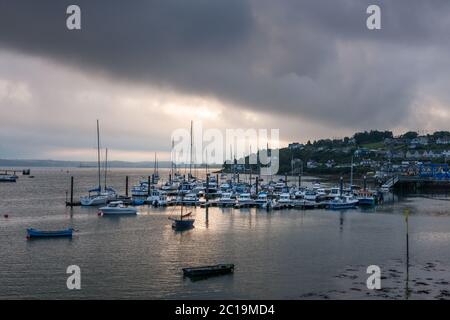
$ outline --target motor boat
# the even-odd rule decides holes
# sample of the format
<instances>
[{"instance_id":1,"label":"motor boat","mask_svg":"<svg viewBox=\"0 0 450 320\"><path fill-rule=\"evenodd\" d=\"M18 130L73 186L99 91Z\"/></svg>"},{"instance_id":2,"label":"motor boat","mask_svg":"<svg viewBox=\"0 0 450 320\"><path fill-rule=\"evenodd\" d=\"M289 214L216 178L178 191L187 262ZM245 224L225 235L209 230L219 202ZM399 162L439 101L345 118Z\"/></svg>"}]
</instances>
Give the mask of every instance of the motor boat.
<instances>
[{"instance_id":1,"label":"motor boat","mask_svg":"<svg viewBox=\"0 0 450 320\"><path fill-rule=\"evenodd\" d=\"M251 206L255 204L254 200L252 199L250 193L242 193L238 195L237 200L236 206L239 207L246 207Z\"/></svg>"},{"instance_id":2,"label":"motor boat","mask_svg":"<svg viewBox=\"0 0 450 320\"><path fill-rule=\"evenodd\" d=\"M277 201L276 205L282 207L291 207L293 203L292 202L291 197L289 193L281 193Z\"/></svg>"},{"instance_id":3,"label":"motor boat","mask_svg":"<svg viewBox=\"0 0 450 320\"><path fill-rule=\"evenodd\" d=\"M107 206L99 208L99 210L102 214L103 215L136 215L138 210L134 207L129 206L125 205L122 201L112 201L114 202L110 202Z\"/></svg>"},{"instance_id":4,"label":"motor boat","mask_svg":"<svg viewBox=\"0 0 450 320\"><path fill-rule=\"evenodd\" d=\"M148 182L140 182L140 184L132 187L131 189L131 193L133 197L139 197L148 196L149 191Z\"/></svg>"},{"instance_id":5,"label":"motor boat","mask_svg":"<svg viewBox=\"0 0 450 320\"><path fill-rule=\"evenodd\" d=\"M221 197L216 201L216 204L221 207L233 206L236 202L236 200L234 199L232 199L232 193L222 193Z\"/></svg>"},{"instance_id":6,"label":"motor boat","mask_svg":"<svg viewBox=\"0 0 450 320\"><path fill-rule=\"evenodd\" d=\"M198 194L192 193L188 193L183 197L182 202L185 205L199 205L200 203L200 201L197 195Z\"/></svg>"},{"instance_id":7,"label":"motor boat","mask_svg":"<svg viewBox=\"0 0 450 320\"><path fill-rule=\"evenodd\" d=\"M257 207L262 208L266 206L268 201L268 194L265 192L259 192L257 197L254 202L257 206Z\"/></svg>"},{"instance_id":8,"label":"motor boat","mask_svg":"<svg viewBox=\"0 0 450 320\"><path fill-rule=\"evenodd\" d=\"M362 190L358 192L357 193L356 197L358 200L358 205L363 206L375 206L376 202L376 199L373 193L373 192L366 190Z\"/></svg>"},{"instance_id":9,"label":"motor boat","mask_svg":"<svg viewBox=\"0 0 450 320\"><path fill-rule=\"evenodd\" d=\"M331 200L328 204L328 208L334 210L355 208L358 203L358 201L354 196L350 195L346 195L344 196L336 197L335 199Z\"/></svg>"},{"instance_id":10,"label":"motor boat","mask_svg":"<svg viewBox=\"0 0 450 320\"><path fill-rule=\"evenodd\" d=\"M150 190L150 194L149 195L146 199L147 203L149 203L155 206L163 206L167 205L167 197L165 192L161 190L155 189L154 188Z\"/></svg>"},{"instance_id":11,"label":"motor boat","mask_svg":"<svg viewBox=\"0 0 450 320\"><path fill-rule=\"evenodd\" d=\"M16 182L17 178L17 176L13 175L0 174L0 182Z\"/></svg>"},{"instance_id":12,"label":"motor boat","mask_svg":"<svg viewBox=\"0 0 450 320\"><path fill-rule=\"evenodd\" d=\"M303 199L311 201L316 201L317 199L317 195L316 191L312 190L308 190L310 189L306 190L305 190L304 194Z\"/></svg>"}]
</instances>

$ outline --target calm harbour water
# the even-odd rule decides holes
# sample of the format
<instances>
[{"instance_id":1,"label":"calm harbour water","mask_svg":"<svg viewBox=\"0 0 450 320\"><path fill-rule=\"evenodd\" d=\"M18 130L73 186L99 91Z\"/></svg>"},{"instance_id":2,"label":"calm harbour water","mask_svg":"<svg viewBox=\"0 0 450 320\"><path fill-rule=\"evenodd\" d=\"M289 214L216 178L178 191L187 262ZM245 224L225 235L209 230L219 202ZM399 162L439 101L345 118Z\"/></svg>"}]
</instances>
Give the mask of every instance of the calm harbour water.
<instances>
[{"instance_id":1,"label":"calm harbour water","mask_svg":"<svg viewBox=\"0 0 450 320\"><path fill-rule=\"evenodd\" d=\"M405 299L405 221L402 213L404 208L410 208L410 272L408 285L411 299L429 299L450 298L450 197L445 195L404 197L367 211L358 209L339 212L324 210L286 210L269 212L253 209L210 208L207 220L204 208L192 209L196 220L194 229L181 233L173 232L168 216L178 213L174 208L139 207L139 215L131 217L98 217L96 208L66 208L64 203L71 175L75 176L76 200L88 189L96 185L96 172L94 168L66 169L32 168L33 179L21 175L17 183L0 183L0 299L24 298L29 299L304 299L381 299ZM214 263L235 263L235 274L198 281L183 280L181 268ZM69 227L79 230L72 239L26 240L26 228L58 229ZM137 183L141 177L151 174L150 169L112 169L108 183L124 194L126 174L130 176L130 186ZM374 264L380 266L382 271L382 290L375 291L366 288L366 267ZM74 264L81 267L81 290L68 290L66 286L66 267Z\"/></svg>"}]
</instances>

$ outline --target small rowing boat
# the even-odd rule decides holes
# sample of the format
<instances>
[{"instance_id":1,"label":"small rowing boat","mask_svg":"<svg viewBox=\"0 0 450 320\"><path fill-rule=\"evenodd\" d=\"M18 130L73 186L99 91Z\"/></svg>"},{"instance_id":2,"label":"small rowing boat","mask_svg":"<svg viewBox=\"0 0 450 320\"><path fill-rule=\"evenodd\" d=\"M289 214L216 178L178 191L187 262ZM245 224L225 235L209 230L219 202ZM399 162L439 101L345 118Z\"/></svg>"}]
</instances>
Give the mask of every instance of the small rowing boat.
<instances>
[{"instance_id":1,"label":"small rowing boat","mask_svg":"<svg viewBox=\"0 0 450 320\"><path fill-rule=\"evenodd\" d=\"M40 238L61 237L72 237L72 234L74 230L73 228L69 228L64 230L48 231L43 231L31 228L27 228L27 238Z\"/></svg>"},{"instance_id":2,"label":"small rowing boat","mask_svg":"<svg viewBox=\"0 0 450 320\"><path fill-rule=\"evenodd\" d=\"M234 264L216 264L218 265L204 266L187 268L183 268L183 275L189 277L197 277L206 276L221 275L231 273L235 272L234 271Z\"/></svg>"}]
</instances>

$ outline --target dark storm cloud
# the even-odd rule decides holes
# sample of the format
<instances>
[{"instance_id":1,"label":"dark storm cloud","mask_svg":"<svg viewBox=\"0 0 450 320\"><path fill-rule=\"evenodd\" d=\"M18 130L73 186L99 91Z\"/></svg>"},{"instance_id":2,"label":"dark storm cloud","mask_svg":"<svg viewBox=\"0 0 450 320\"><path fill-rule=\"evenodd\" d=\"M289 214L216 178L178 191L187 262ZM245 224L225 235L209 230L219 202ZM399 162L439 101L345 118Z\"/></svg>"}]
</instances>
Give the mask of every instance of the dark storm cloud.
<instances>
[{"instance_id":1,"label":"dark storm cloud","mask_svg":"<svg viewBox=\"0 0 450 320\"><path fill-rule=\"evenodd\" d=\"M370 127L391 128L396 126L411 109L422 86L436 77L445 82L450 82L446 71L449 67L448 53L450 1L370 1L366 0L316 1L226 0L134 1L127 3L120 1L2 1L0 8L0 43L2 47L51 58L86 70L105 72L110 77L118 77L125 80L169 86L183 92L214 96L224 101L244 106L253 110L311 119L339 127L365 128ZM70 4L78 4L82 10L82 31L68 31L65 27L65 9ZM370 31L365 27L366 9L369 4L379 4L382 9L382 30ZM433 94L439 97L440 91L433 90Z\"/></svg>"}]
</instances>

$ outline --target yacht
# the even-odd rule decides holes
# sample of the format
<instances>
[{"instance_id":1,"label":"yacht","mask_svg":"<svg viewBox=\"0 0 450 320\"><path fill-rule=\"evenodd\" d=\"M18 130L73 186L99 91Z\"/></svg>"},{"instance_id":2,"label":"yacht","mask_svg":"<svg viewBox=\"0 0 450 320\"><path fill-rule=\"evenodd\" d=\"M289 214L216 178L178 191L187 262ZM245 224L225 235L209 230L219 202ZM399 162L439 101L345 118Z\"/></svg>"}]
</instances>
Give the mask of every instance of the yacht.
<instances>
[{"instance_id":1,"label":"yacht","mask_svg":"<svg viewBox=\"0 0 450 320\"><path fill-rule=\"evenodd\" d=\"M185 205L195 205L195 206L200 204L199 198L198 198L197 194L193 193L188 193L183 197L182 202Z\"/></svg>"},{"instance_id":2,"label":"yacht","mask_svg":"<svg viewBox=\"0 0 450 320\"><path fill-rule=\"evenodd\" d=\"M221 197L216 201L216 204L221 207L233 206L236 202L236 200L234 199L232 199L232 193L228 193L224 192L226 193L222 193Z\"/></svg>"},{"instance_id":3,"label":"yacht","mask_svg":"<svg viewBox=\"0 0 450 320\"><path fill-rule=\"evenodd\" d=\"M165 192L157 189L152 189L151 188L150 193L146 200L149 203L155 206L166 206L167 204L167 197Z\"/></svg>"},{"instance_id":4,"label":"yacht","mask_svg":"<svg viewBox=\"0 0 450 320\"><path fill-rule=\"evenodd\" d=\"M317 195L316 191L312 190L305 190L303 198L306 200L312 201L316 201L317 199Z\"/></svg>"},{"instance_id":5,"label":"yacht","mask_svg":"<svg viewBox=\"0 0 450 320\"><path fill-rule=\"evenodd\" d=\"M136 215L137 213L137 209L133 207L126 206L122 201L114 201L112 202L111 202L106 206L99 209L102 215Z\"/></svg>"},{"instance_id":6,"label":"yacht","mask_svg":"<svg viewBox=\"0 0 450 320\"><path fill-rule=\"evenodd\" d=\"M101 188L99 186L98 188L92 189L87 192L89 192L88 196L84 196L80 197L80 201L82 206L95 206L107 204L108 201L114 200L117 198L117 194L114 189L110 188L106 188L105 192L101 192ZM90 193L95 193L93 194Z\"/></svg>"},{"instance_id":7,"label":"yacht","mask_svg":"<svg viewBox=\"0 0 450 320\"><path fill-rule=\"evenodd\" d=\"M255 201L253 202L258 206L256 207L262 208L266 207L268 202L268 194L265 192L259 192L259 193Z\"/></svg>"},{"instance_id":8,"label":"yacht","mask_svg":"<svg viewBox=\"0 0 450 320\"><path fill-rule=\"evenodd\" d=\"M292 205L292 201L289 193L281 193L277 202L277 205L283 207L291 207Z\"/></svg>"},{"instance_id":9,"label":"yacht","mask_svg":"<svg viewBox=\"0 0 450 320\"><path fill-rule=\"evenodd\" d=\"M251 197L250 193L240 193L237 198L237 202L236 206L239 207L246 207L254 205L255 202L254 201Z\"/></svg>"}]
</instances>

